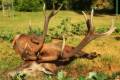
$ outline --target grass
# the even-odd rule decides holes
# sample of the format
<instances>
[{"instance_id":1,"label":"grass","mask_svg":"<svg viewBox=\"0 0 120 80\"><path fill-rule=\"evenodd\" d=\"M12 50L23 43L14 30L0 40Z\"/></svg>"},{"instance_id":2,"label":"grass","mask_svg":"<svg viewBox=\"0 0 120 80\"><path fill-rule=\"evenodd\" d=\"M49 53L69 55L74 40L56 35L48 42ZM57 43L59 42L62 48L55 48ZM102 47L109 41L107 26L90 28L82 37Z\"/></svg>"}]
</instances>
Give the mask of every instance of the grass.
<instances>
[{"instance_id":1,"label":"grass","mask_svg":"<svg viewBox=\"0 0 120 80\"><path fill-rule=\"evenodd\" d=\"M0 12L0 28L1 28L0 30L4 30L9 29L7 30L21 31L25 31L26 28L28 28L29 21L31 20L33 28L34 27L42 27L43 25L44 19L43 21L44 17L42 12L15 12L15 16L14 18L6 16L3 16L1 10ZM71 18L72 23L77 23L84 22L84 18L83 15L80 14L72 11L62 11L58 13L51 21L49 26L52 27L54 27L60 23L62 19L69 18ZM108 27L110 25L112 17L113 18L115 18L115 16L107 15L103 15L101 16L95 16L94 19L94 23L95 27L105 26ZM118 17L119 18L115 21L117 25L118 22L119 23L120 18ZM50 12L49 10L48 13Z\"/></svg>"},{"instance_id":2,"label":"grass","mask_svg":"<svg viewBox=\"0 0 120 80\"><path fill-rule=\"evenodd\" d=\"M95 40L93 41L84 48L84 51L89 53L94 52L98 52L96 53L101 54L101 56L93 60L82 59L78 59L74 61L69 65L68 65L62 69L67 72L68 75L74 77L78 77L81 75L86 75L88 72L93 71L102 71L110 74L113 72L115 72L120 71L120 46L120 40L115 40L114 36L115 37L120 37L119 33L118 35L112 35L107 37L103 37ZM44 17L42 12L15 12L15 16L14 18L6 16L3 16L1 10L0 13L0 33L4 32L5 33L13 32L14 33L20 32L25 33L28 29L29 21L30 19L32 23L32 27L43 27ZM0 73L4 72L6 70L14 69L15 67L21 63L20 57L17 55L11 47L11 43L4 41L1 38L0 41ZM60 24L61 20L62 20L69 17L71 19L72 23L77 23L84 22L84 19L82 15L78 13L71 11L60 11L51 21L49 27L55 27L55 26ZM115 24L120 24L119 21L120 21L120 17L116 17L118 18L116 20L115 16L107 15L102 15L98 16L95 16L94 19L94 26L97 27L97 28L102 26L109 27L109 26L111 22L111 18L115 18ZM71 37L66 40L67 44L74 46L76 46L80 41L83 37L84 36L73 36L71 39Z\"/></svg>"}]
</instances>

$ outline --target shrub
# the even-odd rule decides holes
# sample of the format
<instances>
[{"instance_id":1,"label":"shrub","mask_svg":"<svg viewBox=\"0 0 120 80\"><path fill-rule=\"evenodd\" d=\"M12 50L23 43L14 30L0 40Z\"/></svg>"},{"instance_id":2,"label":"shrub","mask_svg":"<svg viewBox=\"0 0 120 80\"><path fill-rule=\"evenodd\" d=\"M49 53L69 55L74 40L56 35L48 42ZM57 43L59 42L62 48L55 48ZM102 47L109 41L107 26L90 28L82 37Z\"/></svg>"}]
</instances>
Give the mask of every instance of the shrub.
<instances>
[{"instance_id":1,"label":"shrub","mask_svg":"<svg viewBox=\"0 0 120 80\"><path fill-rule=\"evenodd\" d=\"M6 40L10 42L13 38L13 33L9 32L10 33L6 32L2 32L4 33L0 33L0 38L3 38L1 39Z\"/></svg>"},{"instance_id":2,"label":"shrub","mask_svg":"<svg viewBox=\"0 0 120 80\"><path fill-rule=\"evenodd\" d=\"M73 78L65 76L63 71L59 71L61 72L58 72L57 76L57 80L73 80Z\"/></svg>"},{"instance_id":3,"label":"shrub","mask_svg":"<svg viewBox=\"0 0 120 80\"><path fill-rule=\"evenodd\" d=\"M102 33L106 32L110 29L106 27L101 27L95 30L97 31L95 32ZM112 33L119 34L120 34L120 24L117 24L116 27L115 31Z\"/></svg>"},{"instance_id":4,"label":"shrub","mask_svg":"<svg viewBox=\"0 0 120 80\"><path fill-rule=\"evenodd\" d=\"M26 74L22 73L16 73L16 75L11 79L14 80L25 80Z\"/></svg>"},{"instance_id":5,"label":"shrub","mask_svg":"<svg viewBox=\"0 0 120 80\"><path fill-rule=\"evenodd\" d=\"M77 36L84 34L85 34L86 30L86 28L84 24L85 23L75 24L71 23L71 19L69 18L65 18L67 19L63 19L60 24L56 27L52 28L49 29L49 35L54 38L61 38L63 34L64 35L66 36L79 35Z\"/></svg>"},{"instance_id":6,"label":"shrub","mask_svg":"<svg viewBox=\"0 0 120 80\"><path fill-rule=\"evenodd\" d=\"M72 24L72 28L71 33L77 35L81 35L85 34L86 30L86 28L84 24L85 23L80 23L82 24Z\"/></svg>"},{"instance_id":7,"label":"shrub","mask_svg":"<svg viewBox=\"0 0 120 80\"><path fill-rule=\"evenodd\" d=\"M38 36L42 34L44 32L41 30L42 29L38 27L36 28L29 27L28 32L27 30L27 34L31 34L29 35L34 34L36 34Z\"/></svg>"},{"instance_id":8,"label":"shrub","mask_svg":"<svg viewBox=\"0 0 120 80\"><path fill-rule=\"evenodd\" d=\"M63 34L64 35L68 35L67 36L71 34L71 26L70 19L68 18L64 19L63 19L59 25L53 28L50 28L49 31L49 35L54 38L61 38Z\"/></svg>"},{"instance_id":9,"label":"shrub","mask_svg":"<svg viewBox=\"0 0 120 80\"><path fill-rule=\"evenodd\" d=\"M116 27L115 33L120 34L120 25L119 23Z\"/></svg>"},{"instance_id":10,"label":"shrub","mask_svg":"<svg viewBox=\"0 0 120 80\"><path fill-rule=\"evenodd\" d=\"M96 32L101 33L107 32L108 30L108 28L106 27L101 27L97 29L96 28Z\"/></svg>"}]
</instances>

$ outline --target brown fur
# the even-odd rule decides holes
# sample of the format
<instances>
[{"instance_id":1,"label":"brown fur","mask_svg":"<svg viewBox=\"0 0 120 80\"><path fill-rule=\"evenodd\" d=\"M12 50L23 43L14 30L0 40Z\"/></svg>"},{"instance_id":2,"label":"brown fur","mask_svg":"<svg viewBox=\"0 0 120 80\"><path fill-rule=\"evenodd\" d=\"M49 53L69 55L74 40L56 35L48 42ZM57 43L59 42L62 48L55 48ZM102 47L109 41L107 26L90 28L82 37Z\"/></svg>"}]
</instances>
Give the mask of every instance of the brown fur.
<instances>
[{"instance_id":1,"label":"brown fur","mask_svg":"<svg viewBox=\"0 0 120 80\"><path fill-rule=\"evenodd\" d=\"M12 43L14 50L15 48L16 53L17 53L21 56L23 60L36 60L37 59L36 55L38 50L38 45L41 38L42 41L42 38L40 37L35 36L37 35L28 35L23 34L15 36L15 38L14 38Z\"/></svg>"},{"instance_id":2,"label":"brown fur","mask_svg":"<svg viewBox=\"0 0 120 80\"><path fill-rule=\"evenodd\" d=\"M20 34L18 38L18 35L14 38L12 44L13 42L13 47L17 53L21 56L23 60L37 60L37 55L38 45L40 44L37 39L40 39L38 38L35 39L36 36L32 35L28 35L22 34L21 36ZM58 58L63 56L64 57L68 56L70 52L75 48L70 46L65 45L65 47L61 56L61 46L56 45L56 44L51 43L49 44L44 44L44 45L38 56L38 60L42 62L47 61L53 61L58 59Z\"/></svg>"},{"instance_id":3,"label":"brown fur","mask_svg":"<svg viewBox=\"0 0 120 80\"><path fill-rule=\"evenodd\" d=\"M49 45L44 45L44 46L39 56L38 57L38 62L52 61L55 61L59 59L62 60L60 59L64 59L64 57L68 58L70 57L66 57L70 55L70 52L75 48L70 46L65 45L65 47L62 54L61 53L61 48L57 48L57 46L50 46L49 48Z\"/></svg>"}]
</instances>

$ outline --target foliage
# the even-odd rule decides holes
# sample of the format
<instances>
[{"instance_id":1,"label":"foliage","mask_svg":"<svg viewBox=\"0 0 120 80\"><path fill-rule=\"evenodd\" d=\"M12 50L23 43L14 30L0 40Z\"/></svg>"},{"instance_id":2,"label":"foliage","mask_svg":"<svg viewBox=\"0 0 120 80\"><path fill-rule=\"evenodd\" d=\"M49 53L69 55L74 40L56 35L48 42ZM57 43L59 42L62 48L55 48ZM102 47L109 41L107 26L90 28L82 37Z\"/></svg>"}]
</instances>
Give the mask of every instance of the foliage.
<instances>
[{"instance_id":1,"label":"foliage","mask_svg":"<svg viewBox=\"0 0 120 80\"><path fill-rule=\"evenodd\" d=\"M76 35L80 36L79 35L85 34L86 29L84 24L83 23L77 24L75 24L71 23L71 19L69 18L65 18L67 19L63 19L60 24L60 25L57 26L57 27L49 29L49 35L54 38L61 38L63 34L64 35L68 37L69 36Z\"/></svg>"},{"instance_id":2,"label":"foliage","mask_svg":"<svg viewBox=\"0 0 120 80\"><path fill-rule=\"evenodd\" d=\"M64 35L70 35L71 34L70 30L71 32L71 24L70 19L66 18L67 19L63 19L60 24L60 25L57 26L57 27L49 29L50 31L49 30L49 35L54 38L56 37L57 38L61 38L63 34Z\"/></svg>"},{"instance_id":3,"label":"foliage","mask_svg":"<svg viewBox=\"0 0 120 80\"><path fill-rule=\"evenodd\" d=\"M63 3L64 4L62 8L64 10L69 10L67 9L72 10L90 10L92 6L93 9L93 7L97 9L111 9L115 8L115 0L7 0L3 0L10 5L14 4L15 10L20 11L30 11L28 12L33 11L38 11L42 10L43 4L42 6L43 2L44 1L46 3L47 7L47 9L52 9L52 3L54 2L57 8L59 5L59 4ZM2 0L0 0L0 6L2 5ZM0 7L0 9L2 9L2 7ZM11 2L14 1L14 3ZM9 2L11 3L8 3Z\"/></svg>"},{"instance_id":4,"label":"foliage","mask_svg":"<svg viewBox=\"0 0 120 80\"><path fill-rule=\"evenodd\" d=\"M31 34L29 35L34 34L36 34L38 36L42 34L44 32L41 30L42 29L38 27L36 28L29 27L28 32L27 30L27 34Z\"/></svg>"},{"instance_id":5,"label":"foliage","mask_svg":"<svg viewBox=\"0 0 120 80\"><path fill-rule=\"evenodd\" d=\"M119 23L116 27L115 33L120 34L120 25Z\"/></svg>"},{"instance_id":6,"label":"foliage","mask_svg":"<svg viewBox=\"0 0 120 80\"><path fill-rule=\"evenodd\" d=\"M65 76L63 71L59 71L61 72L58 72L57 76L57 80L74 80L70 77L67 77Z\"/></svg>"},{"instance_id":7,"label":"foliage","mask_svg":"<svg viewBox=\"0 0 120 80\"><path fill-rule=\"evenodd\" d=\"M25 76L27 76L23 73L16 73L16 75L11 79L14 80L25 80Z\"/></svg>"},{"instance_id":8,"label":"foliage","mask_svg":"<svg viewBox=\"0 0 120 80\"><path fill-rule=\"evenodd\" d=\"M120 72L114 72L113 74L112 72L111 80L117 79L115 78L119 76L120 78Z\"/></svg>"},{"instance_id":9,"label":"foliage","mask_svg":"<svg viewBox=\"0 0 120 80\"><path fill-rule=\"evenodd\" d=\"M64 80L65 77L63 71L59 71L61 72L58 72L57 76L58 80Z\"/></svg>"},{"instance_id":10,"label":"foliage","mask_svg":"<svg viewBox=\"0 0 120 80\"><path fill-rule=\"evenodd\" d=\"M9 32L1 32L0 34L0 38L3 38L1 39L6 40L10 42L13 38L14 34L13 36L13 33Z\"/></svg>"},{"instance_id":11,"label":"foliage","mask_svg":"<svg viewBox=\"0 0 120 80\"><path fill-rule=\"evenodd\" d=\"M119 75L120 77L120 72L116 72L112 73L112 75L111 76L107 74L106 74L103 72L96 72L92 71L94 72L89 72L88 75L84 76L80 76L77 78L75 78L75 79L69 76L65 76L64 72L63 71L59 71L61 72L58 72L56 76L57 78L54 80L113 80L117 78ZM53 78L49 75L50 76L46 77L46 79L44 80L52 80Z\"/></svg>"},{"instance_id":12,"label":"foliage","mask_svg":"<svg viewBox=\"0 0 120 80\"><path fill-rule=\"evenodd\" d=\"M87 77L87 80L108 80L108 75L104 74L106 73L100 72L90 72L89 75L89 77Z\"/></svg>"},{"instance_id":13,"label":"foliage","mask_svg":"<svg viewBox=\"0 0 120 80\"><path fill-rule=\"evenodd\" d=\"M101 33L108 31L108 28L106 27L101 27L97 29L96 28L96 32Z\"/></svg>"},{"instance_id":14,"label":"foliage","mask_svg":"<svg viewBox=\"0 0 120 80\"><path fill-rule=\"evenodd\" d=\"M113 0L92 0L92 7L95 7L97 9L104 9L108 8L109 9L113 8Z\"/></svg>"},{"instance_id":15,"label":"foliage","mask_svg":"<svg viewBox=\"0 0 120 80\"><path fill-rule=\"evenodd\" d=\"M43 0L14 0L14 2L15 10L20 11L29 11L27 12L34 11L38 11L42 10L43 4Z\"/></svg>"},{"instance_id":16,"label":"foliage","mask_svg":"<svg viewBox=\"0 0 120 80\"><path fill-rule=\"evenodd\" d=\"M50 42L52 39L53 38L57 38L62 39L62 35L64 35L66 37L70 37L74 35L78 36L83 35L86 33L87 28L85 27L85 23L81 22L82 23L74 24L72 23L70 18L65 18L67 19L63 19L59 25L55 27L49 28L47 37L46 38L46 42ZM11 41L15 35L19 33L20 34L22 33L20 32L12 33L11 31L9 32L4 31L0 33L0 38L2 38L4 40ZM30 26L26 33L27 34L36 34L37 36L42 35L43 32L41 28L38 27L32 28ZM104 27L100 27L96 29L96 32L101 33L108 31L109 28L102 26ZM120 28L119 24L118 24L116 29L114 33L116 34L120 34Z\"/></svg>"},{"instance_id":17,"label":"foliage","mask_svg":"<svg viewBox=\"0 0 120 80\"><path fill-rule=\"evenodd\" d=\"M72 34L79 35L81 35L85 34L86 30L85 24L83 23L79 23L81 24L72 24L72 31L71 29Z\"/></svg>"},{"instance_id":18,"label":"foliage","mask_svg":"<svg viewBox=\"0 0 120 80\"><path fill-rule=\"evenodd\" d=\"M96 32L101 33L106 32L110 29L106 27L101 27L99 28L98 29L97 27ZM119 34L120 34L120 26L119 23L116 27L115 31L112 33Z\"/></svg>"}]
</instances>

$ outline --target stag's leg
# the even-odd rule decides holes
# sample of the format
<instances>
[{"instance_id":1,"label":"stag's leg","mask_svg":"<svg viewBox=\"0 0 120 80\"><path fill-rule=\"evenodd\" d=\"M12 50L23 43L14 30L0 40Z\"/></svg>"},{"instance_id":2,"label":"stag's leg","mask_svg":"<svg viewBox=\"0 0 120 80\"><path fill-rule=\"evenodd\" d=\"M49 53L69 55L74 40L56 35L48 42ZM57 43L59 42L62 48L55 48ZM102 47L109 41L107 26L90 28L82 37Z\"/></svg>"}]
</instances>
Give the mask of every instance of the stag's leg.
<instances>
[{"instance_id":1,"label":"stag's leg","mask_svg":"<svg viewBox=\"0 0 120 80\"><path fill-rule=\"evenodd\" d=\"M44 67L44 69L42 71L47 74L50 74L55 75L57 73L58 67L53 63L41 63L42 67ZM41 69L40 70L41 72Z\"/></svg>"},{"instance_id":2,"label":"stag's leg","mask_svg":"<svg viewBox=\"0 0 120 80\"><path fill-rule=\"evenodd\" d=\"M38 56L38 62L51 62L57 60L58 60L60 53L61 52L53 48L47 48L49 49L45 48Z\"/></svg>"},{"instance_id":3,"label":"stag's leg","mask_svg":"<svg viewBox=\"0 0 120 80\"><path fill-rule=\"evenodd\" d=\"M37 56L34 54L29 54L26 52L22 54L22 59L26 61L33 61L37 60Z\"/></svg>"},{"instance_id":4,"label":"stag's leg","mask_svg":"<svg viewBox=\"0 0 120 80\"><path fill-rule=\"evenodd\" d=\"M54 61L58 59L58 56L44 56L46 57L42 56L38 58L40 59L37 60L38 63L45 62L49 61L50 62Z\"/></svg>"},{"instance_id":5,"label":"stag's leg","mask_svg":"<svg viewBox=\"0 0 120 80\"><path fill-rule=\"evenodd\" d=\"M88 53L81 51L79 52L74 56L81 58L93 59L100 56L100 54L95 53L97 52Z\"/></svg>"}]
</instances>

